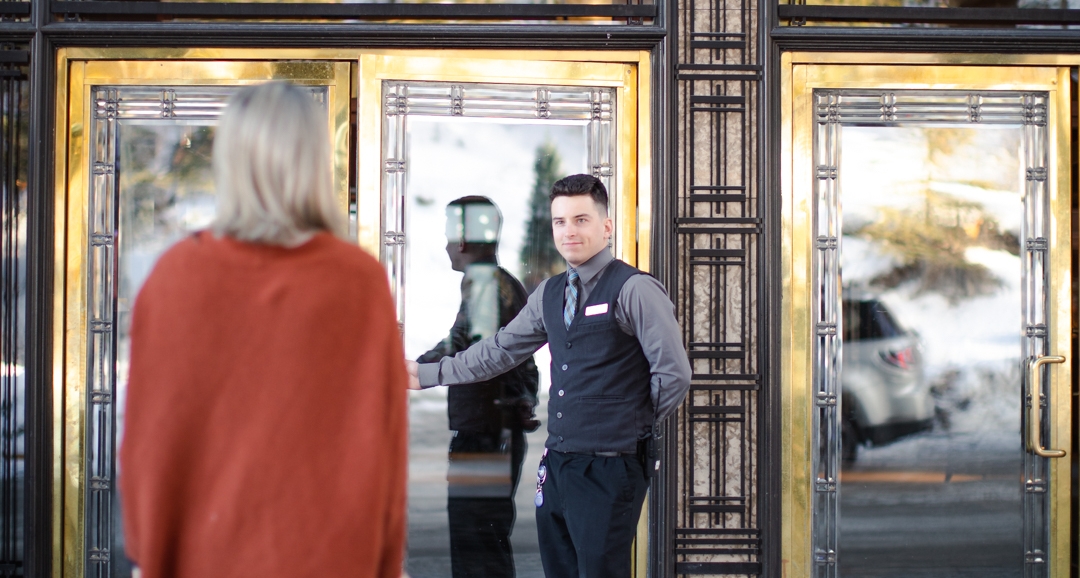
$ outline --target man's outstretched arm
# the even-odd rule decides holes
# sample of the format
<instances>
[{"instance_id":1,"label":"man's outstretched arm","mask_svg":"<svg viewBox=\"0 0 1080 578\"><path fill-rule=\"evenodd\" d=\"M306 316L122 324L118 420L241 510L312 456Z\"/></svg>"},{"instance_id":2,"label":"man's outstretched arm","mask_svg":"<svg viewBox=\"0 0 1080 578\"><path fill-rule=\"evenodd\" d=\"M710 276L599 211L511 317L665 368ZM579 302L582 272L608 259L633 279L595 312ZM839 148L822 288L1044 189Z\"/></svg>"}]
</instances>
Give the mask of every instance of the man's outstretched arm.
<instances>
[{"instance_id":1,"label":"man's outstretched arm","mask_svg":"<svg viewBox=\"0 0 1080 578\"><path fill-rule=\"evenodd\" d=\"M416 368L416 383L420 389L440 385L451 385L486 381L514 368L546 343L547 336L543 321L542 294L547 281L543 281L529 297L525 306L513 320L493 336L480 341L451 357L445 357L434 363L419 364ZM410 388L412 385L412 369L410 365Z\"/></svg>"}]
</instances>

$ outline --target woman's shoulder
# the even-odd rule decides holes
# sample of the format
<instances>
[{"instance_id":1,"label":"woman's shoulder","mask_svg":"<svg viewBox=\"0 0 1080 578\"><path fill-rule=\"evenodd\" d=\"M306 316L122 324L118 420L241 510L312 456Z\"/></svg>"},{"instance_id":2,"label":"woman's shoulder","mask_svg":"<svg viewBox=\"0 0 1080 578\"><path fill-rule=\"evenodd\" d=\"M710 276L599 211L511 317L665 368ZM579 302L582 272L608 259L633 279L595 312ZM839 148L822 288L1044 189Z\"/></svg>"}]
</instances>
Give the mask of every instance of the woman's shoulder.
<instances>
[{"instance_id":1,"label":"woman's shoulder","mask_svg":"<svg viewBox=\"0 0 1080 578\"><path fill-rule=\"evenodd\" d=\"M339 238L329 233L319 233L309 242L318 245L317 249L325 255L330 257L336 265L346 267L352 271L369 272L383 269L380 262L368 252L356 244Z\"/></svg>"},{"instance_id":2,"label":"woman's shoulder","mask_svg":"<svg viewBox=\"0 0 1080 578\"><path fill-rule=\"evenodd\" d=\"M158 258L155 264L155 269L160 269L181 266L193 260L204 259L208 241L212 236L209 232L200 230L192 232L177 241L165 250Z\"/></svg>"}]
</instances>

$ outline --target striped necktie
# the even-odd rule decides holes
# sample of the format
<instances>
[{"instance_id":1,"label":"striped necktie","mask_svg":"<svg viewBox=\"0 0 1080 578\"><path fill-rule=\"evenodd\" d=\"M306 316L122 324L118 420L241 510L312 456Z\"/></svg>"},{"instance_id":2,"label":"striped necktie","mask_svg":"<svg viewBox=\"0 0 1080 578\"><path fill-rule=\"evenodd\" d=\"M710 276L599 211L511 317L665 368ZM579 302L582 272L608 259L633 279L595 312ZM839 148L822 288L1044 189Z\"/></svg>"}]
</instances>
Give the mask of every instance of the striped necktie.
<instances>
[{"instance_id":1,"label":"striped necktie","mask_svg":"<svg viewBox=\"0 0 1080 578\"><path fill-rule=\"evenodd\" d=\"M567 278L569 291L568 291L564 308L564 322L567 329L569 328L577 310L577 305L579 294L579 279L578 272L573 268L568 268L567 273Z\"/></svg>"}]
</instances>

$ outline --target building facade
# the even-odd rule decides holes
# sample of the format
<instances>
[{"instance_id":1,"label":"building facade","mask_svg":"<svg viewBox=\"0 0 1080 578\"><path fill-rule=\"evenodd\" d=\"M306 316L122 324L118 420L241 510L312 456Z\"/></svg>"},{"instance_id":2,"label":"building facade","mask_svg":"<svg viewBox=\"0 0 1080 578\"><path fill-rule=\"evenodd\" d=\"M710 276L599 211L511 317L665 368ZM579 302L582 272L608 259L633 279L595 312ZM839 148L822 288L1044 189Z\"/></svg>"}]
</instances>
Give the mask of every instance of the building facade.
<instances>
[{"instance_id":1,"label":"building facade","mask_svg":"<svg viewBox=\"0 0 1080 578\"><path fill-rule=\"evenodd\" d=\"M632 3L302 3L33 0L0 2L0 205L3 223L0 274L0 576L128 576L118 515L116 445L122 433L128 314L140 281L165 245L204 221L213 201L205 155L221 105L236 86L282 78L308 87L328 113L339 202L352 215L356 240L385 263L405 332L424 336L424 287L441 287L457 308L457 286L426 279L426 255L441 254L438 239L425 246L428 208L443 209L439 183L460 182L459 196L490 188L508 223L529 194L508 192L507 182L542 183L532 152L553 141L566 168L601 177L612 191L616 255L658 277L674 299L694 373L691 393L678 415L659 426L662 460L639 528L634 557L636 576L931 576L940 575L1077 576L1077 201L1077 72L1080 68L1080 6L1023 2L668 0ZM442 484L416 482L410 509L410 574L438 576L445 554L423 541L441 532L423 493ZM484 140L524 151L524 175L507 174L480 152ZM417 455L446 441L425 430ZM536 572L521 557L517 574Z\"/></svg>"}]
</instances>

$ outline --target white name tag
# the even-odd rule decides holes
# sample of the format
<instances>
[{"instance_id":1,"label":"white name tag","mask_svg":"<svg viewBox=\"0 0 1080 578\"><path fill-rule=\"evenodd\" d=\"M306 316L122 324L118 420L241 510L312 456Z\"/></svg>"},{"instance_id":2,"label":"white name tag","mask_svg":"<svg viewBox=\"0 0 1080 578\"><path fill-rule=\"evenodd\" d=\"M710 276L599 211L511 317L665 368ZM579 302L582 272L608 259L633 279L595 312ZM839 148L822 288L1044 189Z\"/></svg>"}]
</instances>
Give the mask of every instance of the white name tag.
<instances>
[{"instance_id":1,"label":"white name tag","mask_svg":"<svg viewBox=\"0 0 1080 578\"><path fill-rule=\"evenodd\" d=\"M592 316L604 314L608 312L608 306L607 302L602 304L598 304L586 307L585 310L585 316Z\"/></svg>"}]
</instances>

